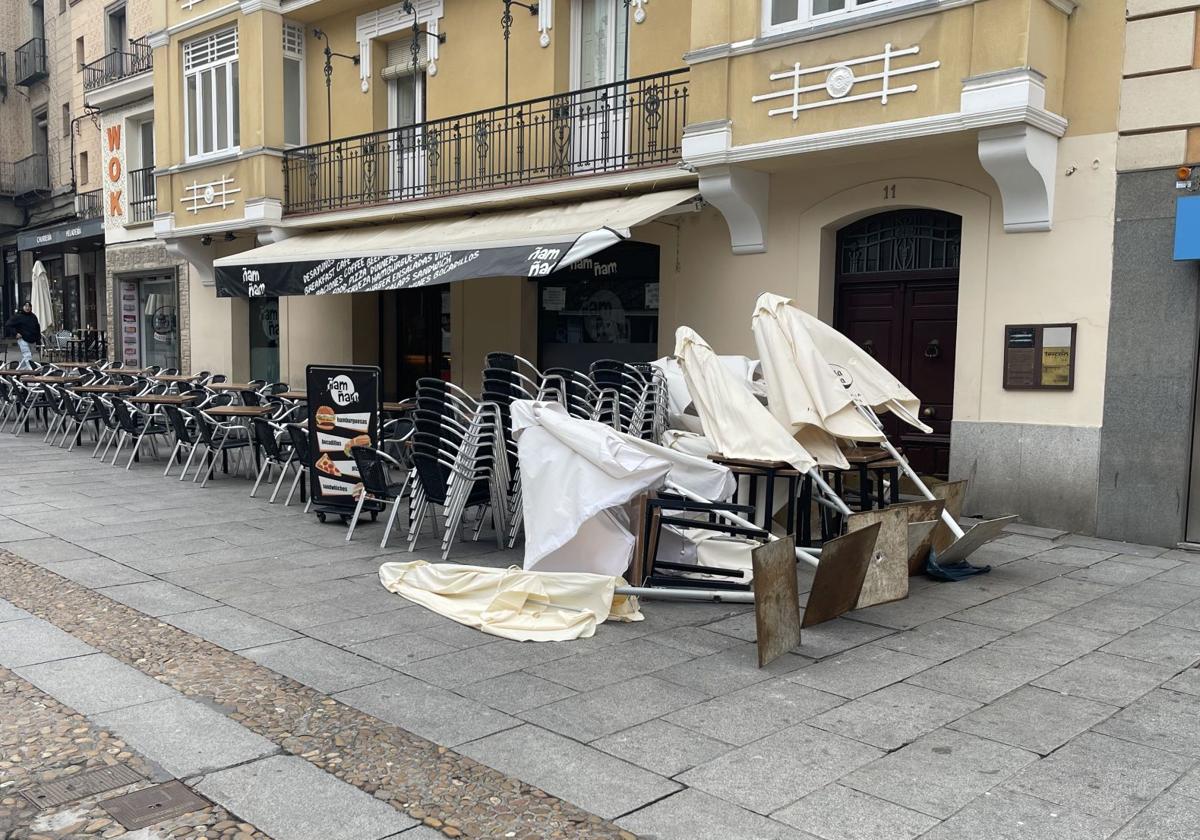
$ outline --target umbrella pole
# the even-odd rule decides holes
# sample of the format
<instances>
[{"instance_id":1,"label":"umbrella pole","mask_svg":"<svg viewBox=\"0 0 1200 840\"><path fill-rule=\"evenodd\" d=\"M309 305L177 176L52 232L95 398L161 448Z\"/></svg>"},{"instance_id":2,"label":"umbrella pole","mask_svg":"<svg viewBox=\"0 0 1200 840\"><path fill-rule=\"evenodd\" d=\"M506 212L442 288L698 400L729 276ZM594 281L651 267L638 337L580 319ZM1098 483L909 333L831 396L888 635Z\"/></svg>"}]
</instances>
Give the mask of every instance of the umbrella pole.
<instances>
[{"instance_id":1,"label":"umbrella pole","mask_svg":"<svg viewBox=\"0 0 1200 840\"><path fill-rule=\"evenodd\" d=\"M928 500L938 500L930 490L908 462L891 443L887 436L882 435L881 445L899 464L904 473L909 477ZM941 518L957 539L962 538L965 533L953 516L948 510L943 509ZM873 409L855 400L858 411L878 428L882 430L882 424Z\"/></svg>"},{"instance_id":2,"label":"umbrella pole","mask_svg":"<svg viewBox=\"0 0 1200 840\"><path fill-rule=\"evenodd\" d=\"M710 600L714 602L745 603L753 604L755 601L754 592L720 591L699 589L657 588L624 586L615 588L615 594L652 599L683 601Z\"/></svg>"}]
</instances>

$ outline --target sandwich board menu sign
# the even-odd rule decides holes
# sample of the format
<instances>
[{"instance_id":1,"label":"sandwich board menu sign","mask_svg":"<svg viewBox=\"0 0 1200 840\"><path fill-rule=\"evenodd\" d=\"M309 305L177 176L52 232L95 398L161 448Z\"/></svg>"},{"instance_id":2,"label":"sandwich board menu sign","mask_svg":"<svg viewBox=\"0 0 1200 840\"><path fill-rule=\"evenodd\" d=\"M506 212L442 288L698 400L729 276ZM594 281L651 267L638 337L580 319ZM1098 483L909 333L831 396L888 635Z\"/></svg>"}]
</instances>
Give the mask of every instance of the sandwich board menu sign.
<instances>
[{"instance_id":1,"label":"sandwich board menu sign","mask_svg":"<svg viewBox=\"0 0 1200 840\"><path fill-rule=\"evenodd\" d=\"M380 404L380 368L372 366L328 365L308 365L306 369L306 377L310 450L310 483L314 509L329 512L351 512L363 487L351 449L355 446L374 447L378 440Z\"/></svg>"}]
</instances>

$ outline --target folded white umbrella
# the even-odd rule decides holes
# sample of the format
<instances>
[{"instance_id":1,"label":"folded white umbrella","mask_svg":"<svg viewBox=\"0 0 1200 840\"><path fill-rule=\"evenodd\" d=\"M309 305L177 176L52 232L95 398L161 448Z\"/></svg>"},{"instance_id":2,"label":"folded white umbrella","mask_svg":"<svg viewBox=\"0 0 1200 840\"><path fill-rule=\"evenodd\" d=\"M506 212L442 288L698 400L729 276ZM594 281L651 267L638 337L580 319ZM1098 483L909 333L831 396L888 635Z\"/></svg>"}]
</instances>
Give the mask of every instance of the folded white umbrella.
<instances>
[{"instance_id":1,"label":"folded white umbrella","mask_svg":"<svg viewBox=\"0 0 1200 840\"><path fill-rule=\"evenodd\" d=\"M55 324L55 318L49 284L48 274L43 263L39 260L33 263L31 278L31 292L30 301L34 313L39 320L43 334L50 331L51 326Z\"/></svg>"},{"instance_id":2,"label":"folded white umbrella","mask_svg":"<svg viewBox=\"0 0 1200 840\"><path fill-rule=\"evenodd\" d=\"M614 593L620 579L611 576L574 573L547 573L454 564L430 564L424 561L385 563L379 569L380 582L390 591L461 623L493 635L520 641L558 641L591 637L597 624L611 618L627 621L643 620L635 600Z\"/></svg>"},{"instance_id":3,"label":"folded white umbrella","mask_svg":"<svg viewBox=\"0 0 1200 840\"><path fill-rule=\"evenodd\" d=\"M703 431L699 418L696 414L682 369L677 359L669 356L654 360L651 364L662 371L667 384L668 394L668 423L671 429L697 433ZM722 355L716 358L754 393L766 393L763 383L755 378L760 369L759 361L743 356Z\"/></svg>"},{"instance_id":4,"label":"folded white umbrella","mask_svg":"<svg viewBox=\"0 0 1200 840\"><path fill-rule=\"evenodd\" d=\"M809 472L818 462L754 396L740 379L723 365L710 346L694 330L681 326L676 333L675 355L681 365L691 398L702 423L704 434L722 456L735 459L788 463L801 472Z\"/></svg>"},{"instance_id":5,"label":"folded white umbrella","mask_svg":"<svg viewBox=\"0 0 1200 840\"><path fill-rule=\"evenodd\" d=\"M856 437L858 427L848 419L858 401L877 413L891 412L904 422L926 433L933 431L919 419L920 400L869 354L842 333L794 305L791 300L771 294L759 296L754 315L756 341L758 337L757 324L767 317L774 317L779 323L779 329L787 333L796 355L794 364L803 374L815 369L823 359L840 380L848 398L840 407L832 392L819 384L825 380L814 378L809 383L810 394L821 399L821 409L828 412L826 429L839 437L863 440L882 440L881 434L871 437ZM764 357L764 373L768 364Z\"/></svg>"},{"instance_id":6,"label":"folded white umbrella","mask_svg":"<svg viewBox=\"0 0 1200 840\"><path fill-rule=\"evenodd\" d=\"M635 538L629 527L626 505L639 494L662 487L669 480L706 499L723 499L734 490L734 479L728 469L701 458L677 452L619 432L605 424L571 417L559 403L518 400L512 403L513 434L517 444L522 486L522 506L526 536L524 567L529 570L590 573L614 576L623 574L632 556Z\"/></svg>"}]
</instances>

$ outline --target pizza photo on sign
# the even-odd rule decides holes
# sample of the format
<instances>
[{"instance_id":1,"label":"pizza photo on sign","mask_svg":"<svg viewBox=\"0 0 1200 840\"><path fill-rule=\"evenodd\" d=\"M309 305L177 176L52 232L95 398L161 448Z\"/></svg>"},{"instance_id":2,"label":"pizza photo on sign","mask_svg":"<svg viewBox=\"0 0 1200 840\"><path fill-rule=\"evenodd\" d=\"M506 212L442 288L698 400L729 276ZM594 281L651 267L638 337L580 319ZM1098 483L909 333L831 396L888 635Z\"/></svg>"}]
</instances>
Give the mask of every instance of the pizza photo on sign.
<instances>
[{"instance_id":1,"label":"pizza photo on sign","mask_svg":"<svg viewBox=\"0 0 1200 840\"><path fill-rule=\"evenodd\" d=\"M337 421L337 414L333 408L326 406L320 406L315 413L315 417L317 428L324 431L331 431L336 427Z\"/></svg>"},{"instance_id":2,"label":"pizza photo on sign","mask_svg":"<svg viewBox=\"0 0 1200 840\"><path fill-rule=\"evenodd\" d=\"M314 465L317 470L325 474L336 478L341 477L342 474L340 470L327 453L321 455L316 461Z\"/></svg>"}]
</instances>

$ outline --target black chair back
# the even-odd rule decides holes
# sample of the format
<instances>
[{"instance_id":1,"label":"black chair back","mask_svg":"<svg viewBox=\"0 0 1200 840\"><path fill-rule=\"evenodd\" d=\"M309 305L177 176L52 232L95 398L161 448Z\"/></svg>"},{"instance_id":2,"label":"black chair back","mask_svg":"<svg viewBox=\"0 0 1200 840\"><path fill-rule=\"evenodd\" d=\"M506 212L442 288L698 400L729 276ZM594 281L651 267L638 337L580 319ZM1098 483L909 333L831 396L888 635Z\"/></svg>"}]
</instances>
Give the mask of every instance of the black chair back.
<instances>
[{"instance_id":1,"label":"black chair back","mask_svg":"<svg viewBox=\"0 0 1200 840\"><path fill-rule=\"evenodd\" d=\"M172 405L167 405L163 407L171 426L178 440L186 444L194 444L196 441L196 435L192 428L188 425L187 420L179 407Z\"/></svg>"},{"instance_id":2,"label":"black chair back","mask_svg":"<svg viewBox=\"0 0 1200 840\"><path fill-rule=\"evenodd\" d=\"M252 418L252 428L255 441L263 450L269 459L282 462L283 458L276 436L275 427L263 418Z\"/></svg>"},{"instance_id":3,"label":"black chair back","mask_svg":"<svg viewBox=\"0 0 1200 840\"><path fill-rule=\"evenodd\" d=\"M250 390L242 390L238 392L244 406L260 406L262 403L260 394L256 391Z\"/></svg>"},{"instance_id":4,"label":"black chair back","mask_svg":"<svg viewBox=\"0 0 1200 840\"><path fill-rule=\"evenodd\" d=\"M119 398L114 397L112 401L112 405L117 424L121 430L130 434L137 434L141 431L135 420L133 415L125 401Z\"/></svg>"},{"instance_id":5,"label":"black chair back","mask_svg":"<svg viewBox=\"0 0 1200 840\"><path fill-rule=\"evenodd\" d=\"M373 448L361 446L351 447L351 454L358 468L359 476L365 490L372 495L378 497L390 497L388 477L386 467L386 463Z\"/></svg>"},{"instance_id":6,"label":"black chair back","mask_svg":"<svg viewBox=\"0 0 1200 840\"><path fill-rule=\"evenodd\" d=\"M289 436L289 439L296 457L303 466L308 466L310 459L310 450L308 433L305 428L297 424L287 424L285 428Z\"/></svg>"}]
</instances>

